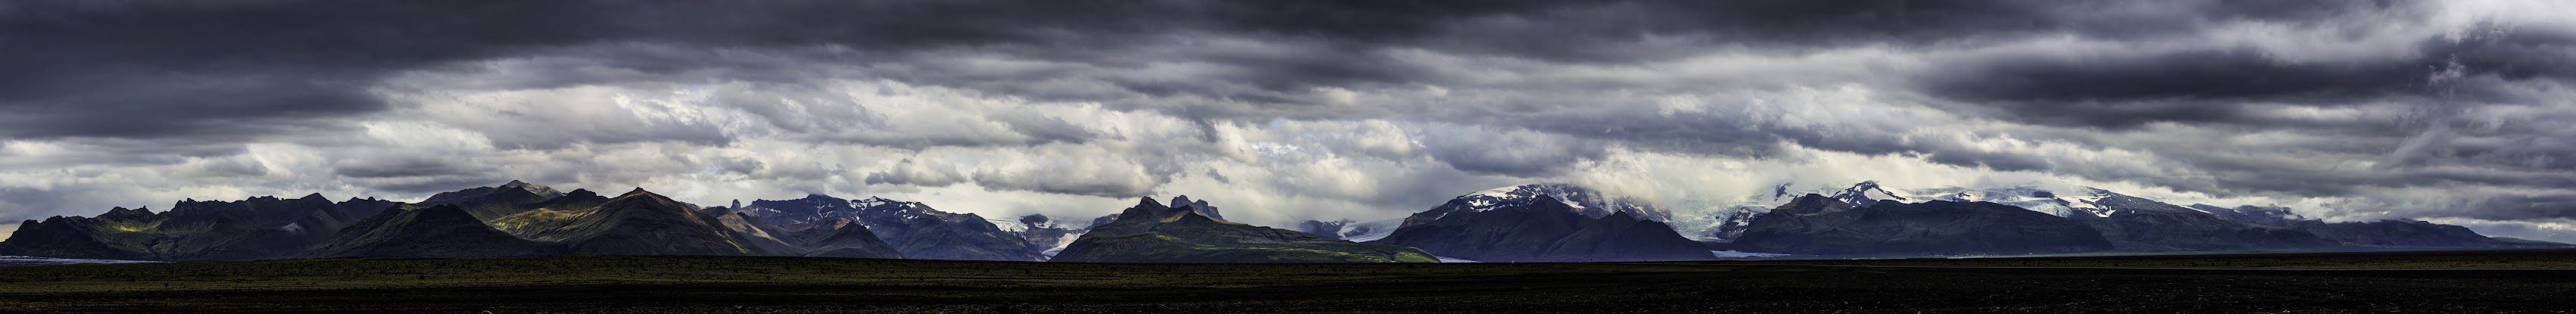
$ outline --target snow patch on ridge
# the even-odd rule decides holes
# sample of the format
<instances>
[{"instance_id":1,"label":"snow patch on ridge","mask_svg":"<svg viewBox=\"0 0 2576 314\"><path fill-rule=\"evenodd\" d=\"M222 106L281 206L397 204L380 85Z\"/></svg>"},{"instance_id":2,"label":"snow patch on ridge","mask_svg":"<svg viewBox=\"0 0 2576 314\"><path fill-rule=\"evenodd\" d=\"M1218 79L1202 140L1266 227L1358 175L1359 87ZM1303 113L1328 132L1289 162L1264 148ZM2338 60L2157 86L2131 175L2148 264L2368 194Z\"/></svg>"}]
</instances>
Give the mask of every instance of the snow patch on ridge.
<instances>
[{"instance_id":1,"label":"snow patch on ridge","mask_svg":"<svg viewBox=\"0 0 2576 314\"><path fill-rule=\"evenodd\" d=\"M1635 199L1609 195L1581 186L1551 183L1547 184L1533 184L1495 188L1459 196L1452 201L1464 206L1463 210L1481 212L1514 205L1522 205L1541 196L1553 198L1571 208L1574 212L1596 218L1619 212L1626 212L1638 217L1659 222L1671 220L1671 213Z\"/></svg>"}]
</instances>

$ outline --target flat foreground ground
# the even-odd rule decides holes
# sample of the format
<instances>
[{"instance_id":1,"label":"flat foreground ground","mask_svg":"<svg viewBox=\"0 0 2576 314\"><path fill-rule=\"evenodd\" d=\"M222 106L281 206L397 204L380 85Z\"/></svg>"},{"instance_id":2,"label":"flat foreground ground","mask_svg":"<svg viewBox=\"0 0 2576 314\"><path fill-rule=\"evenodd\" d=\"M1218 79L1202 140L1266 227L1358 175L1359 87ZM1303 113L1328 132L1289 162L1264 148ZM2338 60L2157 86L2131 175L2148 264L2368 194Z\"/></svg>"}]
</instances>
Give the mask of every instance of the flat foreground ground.
<instances>
[{"instance_id":1,"label":"flat foreground ground","mask_svg":"<svg viewBox=\"0 0 2576 314\"><path fill-rule=\"evenodd\" d=\"M2576 310L2576 250L2485 251L1954 259L1685 262L1666 263L1370 264L1100 264L839 259L775 257L593 256L526 258L424 259L340 259L0 267L0 312L391 312L526 313L804 312L1343 313L1484 312L1495 313L1641 313L2204 312L2312 312L2567 313Z\"/></svg>"}]
</instances>

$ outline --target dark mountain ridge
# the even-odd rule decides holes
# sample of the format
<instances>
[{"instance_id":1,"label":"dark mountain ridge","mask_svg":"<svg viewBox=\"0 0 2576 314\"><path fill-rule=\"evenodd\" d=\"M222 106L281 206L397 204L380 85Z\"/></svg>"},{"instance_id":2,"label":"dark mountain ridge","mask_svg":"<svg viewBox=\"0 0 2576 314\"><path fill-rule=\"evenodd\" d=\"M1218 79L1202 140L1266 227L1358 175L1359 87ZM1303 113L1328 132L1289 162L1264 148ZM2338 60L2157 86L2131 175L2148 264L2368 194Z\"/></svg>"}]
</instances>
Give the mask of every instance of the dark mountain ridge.
<instances>
[{"instance_id":1,"label":"dark mountain ridge","mask_svg":"<svg viewBox=\"0 0 2576 314\"><path fill-rule=\"evenodd\" d=\"M58 216L39 221L27 220L6 242L0 242L0 255L16 255L76 258L177 261L250 260L294 257L309 247L325 240L362 217L352 214L381 211L393 203L371 199L354 199L336 203L318 194L291 199L263 196L237 201L213 201L183 200L173 205L171 210L156 213L148 209L115 208L96 217Z\"/></svg>"},{"instance_id":2,"label":"dark mountain ridge","mask_svg":"<svg viewBox=\"0 0 2576 314\"><path fill-rule=\"evenodd\" d=\"M1736 251L1809 255L1956 255L2062 253L2106 251L2114 246L2096 230L2069 219L1996 203L1934 201L1912 204L1885 199L1865 207L1846 203L1841 198L1808 194L1754 218L1742 235L1723 247Z\"/></svg>"},{"instance_id":3,"label":"dark mountain ridge","mask_svg":"<svg viewBox=\"0 0 2576 314\"><path fill-rule=\"evenodd\" d=\"M1146 197L1137 205L1122 211L1114 220L1091 228L1055 257L1054 261L1081 262L1174 262L1219 263L1336 262L1436 262L1435 258L1419 249L1397 246L1364 244L1294 231L1228 222L1204 215L1190 206L1169 207Z\"/></svg>"},{"instance_id":4,"label":"dark mountain ridge","mask_svg":"<svg viewBox=\"0 0 2576 314\"><path fill-rule=\"evenodd\" d=\"M1609 211L1604 216L1592 217L1551 195L1539 194L1497 197L1491 193L1479 193L1459 197L1432 209L1412 215L1386 237L1367 243L1417 247L1442 257L1494 262L1620 261L1695 260L1711 259L1715 256L1701 244L1685 238L1663 223L1630 215L1629 211Z\"/></svg>"},{"instance_id":5,"label":"dark mountain ridge","mask_svg":"<svg viewBox=\"0 0 2576 314\"><path fill-rule=\"evenodd\" d=\"M1021 235L1006 231L977 214L944 212L918 202L905 202L873 197L860 200L846 200L813 193L802 199L786 200L755 200L736 212L758 217L769 223L769 227L791 235L802 234L817 241L835 237L849 239L836 231L842 228L836 221L853 222L874 233L871 238L886 243L907 258L932 259L1019 261L1044 261L1043 248L1034 247ZM832 229L808 232L827 225Z\"/></svg>"},{"instance_id":6,"label":"dark mountain ridge","mask_svg":"<svg viewBox=\"0 0 2576 314\"><path fill-rule=\"evenodd\" d=\"M2092 203L2097 209L2072 214L2067 217L2097 229L2121 250L2134 251L2215 251L2238 250L2310 250L2333 249L2341 246L2303 230L2254 224L2229 220L2207 213L2179 206L2098 190L2091 191L2101 197Z\"/></svg>"}]
</instances>

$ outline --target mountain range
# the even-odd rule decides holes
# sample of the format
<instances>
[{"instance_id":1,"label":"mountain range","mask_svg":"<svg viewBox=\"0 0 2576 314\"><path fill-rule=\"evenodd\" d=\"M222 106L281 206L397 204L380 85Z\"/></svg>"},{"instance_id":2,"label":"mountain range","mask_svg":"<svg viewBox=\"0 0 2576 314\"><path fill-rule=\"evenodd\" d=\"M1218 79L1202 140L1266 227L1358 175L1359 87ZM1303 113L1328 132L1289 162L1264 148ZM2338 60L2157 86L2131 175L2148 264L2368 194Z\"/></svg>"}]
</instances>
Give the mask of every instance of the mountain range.
<instances>
[{"instance_id":1,"label":"mountain range","mask_svg":"<svg viewBox=\"0 0 2576 314\"><path fill-rule=\"evenodd\" d=\"M1791 193L1784 184L1768 196L1685 214L1574 184L1538 184L1503 187L1463 195L1400 219L1306 221L1289 230L1232 222L1208 200L1179 196L1166 203L1148 198L1115 214L1084 220L1060 220L1040 214L998 219L940 210L923 203L873 197L851 200L822 195L703 207L639 189L613 196L512 181L501 185L438 193L415 204L369 198L334 201L317 194L292 199L266 196L236 201L181 200L166 210L114 208L93 217L69 216L26 221L0 244L0 255L160 261L218 261L357 256L462 257L586 254L663 255L742 255L1026 261L1134 262L1429 262L1438 259L1498 262L1553 262L1694 260L1786 254L1807 257L1949 256L2071 253L2226 252L2550 247L2566 244L2486 237L2464 227L2409 220L2334 222L2306 217L2282 207L2179 205L2087 187L1889 190L1872 181L1814 193Z\"/></svg>"}]
</instances>

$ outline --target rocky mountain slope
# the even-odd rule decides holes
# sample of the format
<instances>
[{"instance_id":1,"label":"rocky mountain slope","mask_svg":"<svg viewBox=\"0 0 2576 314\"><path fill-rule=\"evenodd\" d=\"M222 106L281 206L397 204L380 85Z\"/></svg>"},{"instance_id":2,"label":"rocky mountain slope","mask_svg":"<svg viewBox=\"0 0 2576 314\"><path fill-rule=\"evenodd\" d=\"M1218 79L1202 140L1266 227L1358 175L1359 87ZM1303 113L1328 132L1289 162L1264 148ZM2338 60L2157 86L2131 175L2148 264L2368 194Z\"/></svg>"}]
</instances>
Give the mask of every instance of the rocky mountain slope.
<instances>
[{"instance_id":1,"label":"rocky mountain slope","mask_svg":"<svg viewBox=\"0 0 2576 314\"><path fill-rule=\"evenodd\" d=\"M2411 220L2384 220L2361 222L2328 222L2299 215L2281 207L2240 206L2233 208L2196 204L2188 208L2210 213L2221 218L2246 223L2303 230L2325 239L2349 246L2392 248L2500 248L2523 247L2564 247L2561 245L2513 241L2488 237L2463 227Z\"/></svg>"},{"instance_id":2,"label":"rocky mountain slope","mask_svg":"<svg viewBox=\"0 0 2576 314\"><path fill-rule=\"evenodd\" d=\"M1195 262L1218 263L1333 262L1437 262L1431 255L1419 249L1397 246L1363 244L1288 230L1240 224L1217 219L1201 213L1190 206L1169 207L1146 197L1137 205L1121 212L1114 220L1098 226L1081 236L1052 260L1070 262Z\"/></svg>"},{"instance_id":3,"label":"rocky mountain slope","mask_svg":"<svg viewBox=\"0 0 2576 314\"><path fill-rule=\"evenodd\" d=\"M904 257L924 259L1023 261L1045 261L1044 249L1031 246L1023 236L1005 230L977 214L940 211L925 204L876 198L848 200L817 194L794 200L756 200L735 211L757 217L769 223L769 227L791 233L834 224L837 219L856 223L873 232L873 237L891 245Z\"/></svg>"},{"instance_id":4,"label":"rocky mountain slope","mask_svg":"<svg viewBox=\"0 0 2576 314\"><path fill-rule=\"evenodd\" d=\"M763 250L726 227L715 218L699 214L697 206L679 202L639 188L611 199L564 225L534 232L533 240L562 244L572 254L637 255L771 255L775 253Z\"/></svg>"},{"instance_id":5,"label":"rocky mountain slope","mask_svg":"<svg viewBox=\"0 0 2576 314\"><path fill-rule=\"evenodd\" d=\"M148 209L115 208L96 217L52 217L42 221L28 220L5 242L0 242L0 255L16 255L76 258L176 261L275 259L298 256L306 249L327 239L361 218L358 214L384 211L392 202L369 199L354 199L335 203L319 194L292 199L264 196L238 201L207 201L187 200L176 203L169 211L156 213Z\"/></svg>"},{"instance_id":6,"label":"rocky mountain slope","mask_svg":"<svg viewBox=\"0 0 2576 314\"><path fill-rule=\"evenodd\" d=\"M366 256L399 257L482 257L559 255L565 252L562 246L519 238L486 225L456 205L441 205L427 208L392 210L358 223L306 254L312 257L343 257Z\"/></svg>"}]
</instances>

